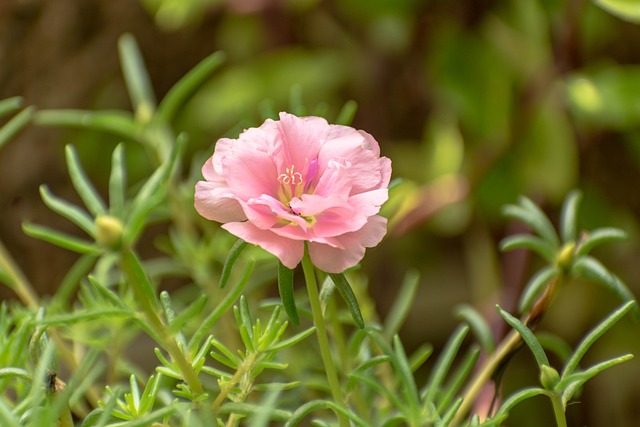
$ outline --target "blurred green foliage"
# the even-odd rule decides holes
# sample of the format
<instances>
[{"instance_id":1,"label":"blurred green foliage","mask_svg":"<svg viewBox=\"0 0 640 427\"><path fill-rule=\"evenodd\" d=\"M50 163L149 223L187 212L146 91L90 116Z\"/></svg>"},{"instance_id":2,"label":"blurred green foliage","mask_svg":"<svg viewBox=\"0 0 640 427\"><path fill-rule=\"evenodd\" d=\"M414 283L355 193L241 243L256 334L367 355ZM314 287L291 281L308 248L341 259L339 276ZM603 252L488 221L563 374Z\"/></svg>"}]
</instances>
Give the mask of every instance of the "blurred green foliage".
<instances>
[{"instance_id":1,"label":"blurred green foliage","mask_svg":"<svg viewBox=\"0 0 640 427\"><path fill-rule=\"evenodd\" d=\"M200 159L210 155L217 137L237 135L238 131L295 104L299 113L336 116L346 101L354 100L359 106L354 125L375 135L385 155L393 159L395 183L383 214L390 217L390 238L368 255L364 268L370 275L370 288L379 301L377 308L384 316L397 289L389 289L409 267L421 271L422 282L415 295L416 307L403 330L409 347L427 341L442 345L452 329L451 307L464 300L482 308L498 301L507 309L515 308L515 298L539 263L496 253L496 242L506 234L500 209L523 193L554 213L570 189L581 188L585 194L580 221L588 229L610 224L629 231L630 241L598 252L629 285L632 292L639 295L638 240L640 198L634 188L640 177L640 55L635 45L640 36L638 1L630 0L446 1L428 0L140 0L160 30L188 38L204 27L206 36L191 41L226 53L228 60L198 91L176 118L176 133L183 130L191 136L186 150ZM632 426L640 387L628 379L640 376L637 361L620 366L620 377L605 375L590 392L588 388L573 416L576 424ZM560 294L557 306L571 309L549 312L548 325L577 340L587 327L611 311L615 302L587 283L580 283ZM115 145L121 138L97 136L95 132L79 132L69 137L76 145L89 174L99 188L105 188L109 168L102 151L93 149L95 142ZM126 159L131 182L137 182L154 168L140 145L128 145ZM640 353L637 325L627 331L614 331L606 346L617 352ZM519 355L512 368L514 383L504 386L508 391L518 386L519 365L528 361ZM540 425L515 411L513 425ZM18 131L31 109L13 121ZM596 349L592 361L611 352ZM184 249L186 258L202 251L194 242L193 254ZM221 258L221 248L206 248ZM105 94L95 93L97 105ZM621 347L621 341L637 348Z\"/></svg>"}]
</instances>

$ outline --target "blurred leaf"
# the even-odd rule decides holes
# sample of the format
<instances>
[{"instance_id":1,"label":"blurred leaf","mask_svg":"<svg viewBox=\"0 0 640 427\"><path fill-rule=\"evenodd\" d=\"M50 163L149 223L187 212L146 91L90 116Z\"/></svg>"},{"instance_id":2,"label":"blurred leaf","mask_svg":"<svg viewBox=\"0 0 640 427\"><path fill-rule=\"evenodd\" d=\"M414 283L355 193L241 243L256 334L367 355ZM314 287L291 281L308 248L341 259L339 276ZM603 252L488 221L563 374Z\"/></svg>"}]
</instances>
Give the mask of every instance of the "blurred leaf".
<instances>
[{"instance_id":1,"label":"blurred leaf","mask_svg":"<svg viewBox=\"0 0 640 427\"><path fill-rule=\"evenodd\" d=\"M398 294L395 298L393 303L386 317L384 324L384 336L390 339L397 334L407 317L413 304L419 284L420 275L417 270L409 270L405 275Z\"/></svg>"},{"instance_id":2,"label":"blurred leaf","mask_svg":"<svg viewBox=\"0 0 640 427\"><path fill-rule=\"evenodd\" d=\"M7 143L15 137L21 130L25 128L30 121L33 116L35 111L35 107L28 107L16 115L0 128L0 149Z\"/></svg>"},{"instance_id":3,"label":"blurred leaf","mask_svg":"<svg viewBox=\"0 0 640 427\"><path fill-rule=\"evenodd\" d=\"M593 0L595 3L610 13L624 20L635 23L640 23L640 3L636 0Z\"/></svg>"},{"instance_id":4,"label":"blurred leaf","mask_svg":"<svg viewBox=\"0 0 640 427\"><path fill-rule=\"evenodd\" d=\"M109 214L122 219L124 215L124 208L126 197L126 170L124 160L124 146L121 142L114 150L112 154L111 167L111 171L109 179Z\"/></svg>"},{"instance_id":5,"label":"blurred leaf","mask_svg":"<svg viewBox=\"0 0 640 427\"><path fill-rule=\"evenodd\" d=\"M532 307L536 300L546 289L550 281L560 273L559 269L553 265L544 267L531 277L525 286L524 290L520 299L519 308L519 312L522 313L526 312Z\"/></svg>"},{"instance_id":6,"label":"blurred leaf","mask_svg":"<svg viewBox=\"0 0 640 427\"><path fill-rule=\"evenodd\" d=\"M547 242L553 248L559 248L559 240L555 230L548 218L538 206L526 197L519 197L519 205L508 205L503 208L504 215L510 218L522 221Z\"/></svg>"},{"instance_id":7,"label":"blurred leaf","mask_svg":"<svg viewBox=\"0 0 640 427\"><path fill-rule=\"evenodd\" d=\"M148 122L153 114L156 106L155 98L148 73L138 45L134 37L130 34L125 34L120 37L118 46L122 70L136 116L136 119L140 120L144 123Z\"/></svg>"},{"instance_id":8,"label":"blurred leaf","mask_svg":"<svg viewBox=\"0 0 640 427\"><path fill-rule=\"evenodd\" d=\"M496 346L495 339L489 325L480 313L472 307L468 305L461 305L455 309L455 313L456 317L464 321L469 325L483 349L487 354L491 354L495 349Z\"/></svg>"},{"instance_id":9,"label":"blurred leaf","mask_svg":"<svg viewBox=\"0 0 640 427\"><path fill-rule=\"evenodd\" d=\"M566 86L567 95L572 112L584 123L608 127L616 129L633 129L638 127L638 118L640 114L640 107L636 101L640 95L640 67L630 66L621 67L615 66L603 66L576 74L567 79Z\"/></svg>"},{"instance_id":10,"label":"blurred leaf","mask_svg":"<svg viewBox=\"0 0 640 427\"><path fill-rule=\"evenodd\" d=\"M91 236L95 236L95 229L93 220L83 209L53 195L46 185L40 185L40 194L44 202L50 209L69 220L78 226Z\"/></svg>"},{"instance_id":11,"label":"blurred leaf","mask_svg":"<svg viewBox=\"0 0 640 427\"><path fill-rule=\"evenodd\" d=\"M545 240L537 236L525 234L518 234L507 237L500 242L500 249L503 251L508 251L516 249L528 249L540 255L546 262L551 263L555 262L556 253L553 247Z\"/></svg>"},{"instance_id":12,"label":"blurred leaf","mask_svg":"<svg viewBox=\"0 0 640 427\"><path fill-rule=\"evenodd\" d=\"M55 245L69 250L75 252L85 254L92 254L96 255L101 253L102 249L93 242L86 241L43 226L26 223L22 226L24 233L32 237L46 241Z\"/></svg>"},{"instance_id":13,"label":"blurred leaf","mask_svg":"<svg viewBox=\"0 0 640 427\"><path fill-rule=\"evenodd\" d=\"M23 98L19 96L15 96L17 97L12 97L0 100L0 118L1 118L18 110L22 106Z\"/></svg>"},{"instance_id":14,"label":"blurred leaf","mask_svg":"<svg viewBox=\"0 0 640 427\"><path fill-rule=\"evenodd\" d=\"M335 274L329 272L329 275L340 295L346 304L356 325L361 329L363 329L365 325L359 306L358 302L349 283L343 273Z\"/></svg>"},{"instance_id":15,"label":"blurred leaf","mask_svg":"<svg viewBox=\"0 0 640 427\"><path fill-rule=\"evenodd\" d=\"M242 240L243 239L238 239L229 251L223 267L220 279L219 285L221 289L225 287L230 277L231 271L240 254L247 245L248 243Z\"/></svg>"},{"instance_id":16,"label":"blurred leaf","mask_svg":"<svg viewBox=\"0 0 640 427\"><path fill-rule=\"evenodd\" d=\"M157 114L158 118L165 122L171 122L179 110L184 104L206 81L220 66L224 62L226 55L222 52L215 52L207 57L192 69L172 87L160 103L158 107Z\"/></svg>"},{"instance_id":17,"label":"blurred leaf","mask_svg":"<svg viewBox=\"0 0 640 427\"><path fill-rule=\"evenodd\" d=\"M566 243L577 240L577 215L578 209L582 196L581 192L574 190L566 197L562 210L560 220L560 233L562 242Z\"/></svg>"},{"instance_id":18,"label":"blurred leaf","mask_svg":"<svg viewBox=\"0 0 640 427\"><path fill-rule=\"evenodd\" d=\"M129 112L125 112L120 110L108 111L91 111L63 109L56 110L43 110L37 111L34 115L34 123L38 125L49 126L67 126L106 132L132 141L137 141L140 133L140 129Z\"/></svg>"},{"instance_id":19,"label":"blurred leaf","mask_svg":"<svg viewBox=\"0 0 640 427\"><path fill-rule=\"evenodd\" d=\"M465 325L457 328L451 335L431 372L431 373L423 394L424 401L428 403L435 402L436 397L439 393L445 378L459 351L463 341L469 330L469 326Z\"/></svg>"},{"instance_id":20,"label":"blurred leaf","mask_svg":"<svg viewBox=\"0 0 640 427\"><path fill-rule=\"evenodd\" d=\"M95 216L106 214L106 207L104 202L88 178L83 169L76 151L72 145L67 145L65 148L65 152L69 176L76 191L89 211Z\"/></svg>"},{"instance_id":21,"label":"blurred leaf","mask_svg":"<svg viewBox=\"0 0 640 427\"><path fill-rule=\"evenodd\" d=\"M286 313L294 325L299 325L300 323L295 301L293 286L294 270L288 268L278 261L278 290Z\"/></svg>"},{"instance_id":22,"label":"blurred leaf","mask_svg":"<svg viewBox=\"0 0 640 427\"><path fill-rule=\"evenodd\" d=\"M627 235L624 231L614 228L601 228L588 232L585 239L580 243L576 250L576 255L579 256L586 255L594 248L602 244L606 244L606 243L622 241L627 239Z\"/></svg>"},{"instance_id":23,"label":"blurred leaf","mask_svg":"<svg viewBox=\"0 0 640 427\"><path fill-rule=\"evenodd\" d=\"M350 100L345 103L340 111L337 116L334 122L335 124L348 126L352 123L358 108L357 102L353 100Z\"/></svg>"}]
</instances>

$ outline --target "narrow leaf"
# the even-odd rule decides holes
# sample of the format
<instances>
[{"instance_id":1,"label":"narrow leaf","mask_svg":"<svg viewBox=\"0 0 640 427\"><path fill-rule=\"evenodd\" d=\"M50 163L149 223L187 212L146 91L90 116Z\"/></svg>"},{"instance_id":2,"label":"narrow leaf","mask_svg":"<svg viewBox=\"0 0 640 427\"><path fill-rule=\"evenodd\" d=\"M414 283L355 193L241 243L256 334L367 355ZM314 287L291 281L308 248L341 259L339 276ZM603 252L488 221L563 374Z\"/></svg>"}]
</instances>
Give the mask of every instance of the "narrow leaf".
<instances>
[{"instance_id":1,"label":"narrow leaf","mask_svg":"<svg viewBox=\"0 0 640 427\"><path fill-rule=\"evenodd\" d=\"M242 240L243 239L238 239L232 247L229 252L225 261L222 271L219 285L221 289L225 287L228 281L231 274L232 268L241 253L247 245L248 243Z\"/></svg>"},{"instance_id":2,"label":"narrow leaf","mask_svg":"<svg viewBox=\"0 0 640 427\"><path fill-rule=\"evenodd\" d=\"M26 223L21 226L24 232L31 237L46 241L55 245L74 252L85 254L99 255L102 251L100 247L94 243L68 235L46 227L33 224Z\"/></svg>"},{"instance_id":3,"label":"narrow leaf","mask_svg":"<svg viewBox=\"0 0 640 427\"><path fill-rule=\"evenodd\" d=\"M563 205L560 218L560 231L563 243L566 243L572 241L576 241L577 237L577 214L582 196L581 192L577 191L572 191L567 197Z\"/></svg>"},{"instance_id":4,"label":"narrow leaf","mask_svg":"<svg viewBox=\"0 0 640 427\"><path fill-rule=\"evenodd\" d=\"M576 250L576 255L581 256L586 255L594 248L603 244L627 240L627 234L623 231L616 228L602 228L591 231L587 234L585 239L580 243Z\"/></svg>"},{"instance_id":5,"label":"narrow leaf","mask_svg":"<svg viewBox=\"0 0 640 427\"><path fill-rule=\"evenodd\" d=\"M640 5L637 1L621 0L594 0L595 3L608 12L623 20L634 23L640 24Z\"/></svg>"},{"instance_id":6,"label":"narrow leaf","mask_svg":"<svg viewBox=\"0 0 640 427\"><path fill-rule=\"evenodd\" d=\"M124 157L124 147L122 143L117 145L112 154L111 169L109 180L109 213L114 216L120 218L124 218L124 208L126 192L126 171Z\"/></svg>"},{"instance_id":7,"label":"narrow leaf","mask_svg":"<svg viewBox=\"0 0 640 427\"><path fill-rule=\"evenodd\" d=\"M577 367L580 361L589 348L608 330L633 308L637 308L637 303L634 301L629 301L618 308L608 316L587 334L576 348L570 358L565 365L561 377L563 379L568 375L572 374Z\"/></svg>"},{"instance_id":8,"label":"narrow leaf","mask_svg":"<svg viewBox=\"0 0 640 427\"><path fill-rule=\"evenodd\" d=\"M473 370L481 352L479 348L475 346L468 351L464 358L460 363L448 384L439 397L439 400L437 408L437 413L443 413L451 403L456 395L459 393L461 388ZM455 407L457 403L456 401L453 406Z\"/></svg>"},{"instance_id":9,"label":"narrow leaf","mask_svg":"<svg viewBox=\"0 0 640 427\"><path fill-rule=\"evenodd\" d=\"M532 352L539 367L543 365L551 366L550 365L549 361L540 343L530 329L519 320L504 310L497 306L499 313L504 320L519 333Z\"/></svg>"},{"instance_id":10,"label":"narrow leaf","mask_svg":"<svg viewBox=\"0 0 640 427\"><path fill-rule=\"evenodd\" d=\"M7 98L0 101L0 118L1 118L16 111L22 106L23 98L19 96Z\"/></svg>"},{"instance_id":11,"label":"narrow leaf","mask_svg":"<svg viewBox=\"0 0 640 427\"><path fill-rule=\"evenodd\" d=\"M495 340L491 331L491 328L481 314L474 308L465 304L455 308L455 313L456 317L468 323L481 346L487 354L491 354L494 350L496 346Z\"/></svg>"},{"instance_id":12,"label":"narrow leaf","mask_svg":"<svg viewBox=\"0 0 640 427\"><path fill-rule=\"evenodd\" d=\"M632 301L636 299L633 294L616 275L613 274L598 261L590 256L582 256L575 261L572 273L591 279L603 285L611 291L623 301ZM634 317L640 314L637 305L633 307Z\"/></svg>"},{"instance_id":13,"label":"narrow leaf","mask_svg":"<svg viewBox=\"0 0 640 427\"><path fill-rule=\"evenodd\" d=\"M352 123L358 108L357 102L353 100L350 100L345 103L335 119L335 123L339 125L343 125L348 126Z\"/></svg>"},{"instance_id":14,"label":"narrow leaf","mask_svg":"<svg viewBox=\"0 0 640 427\"><path fill-rule=\"evenodd\" d=\"M65 109L58 110L40 110L34 114L34 123L43 126L61 126L74 127L104 132L130 140L135 141L139 141L140 133L140 129L134 121L130 113L118 110L114 111L92 111Z\"/></svg>"},{"instance_id":15,"label":"narrow leaf","mask_svg":"<svg viewBox=\"0 0 640 427\"><path fill-rule=\"evenodd\" d=\"M215 52L207 57L192 69L171 88L159 105L157 112L158 117L163 121L168 122L172 121L178 111L184 104L207 80L220 66L227 57L223 52Z\"/></svg>"},{"instance_id":16,"label":"narrow leaf","mask_svg":"<svg viewBox=\"0 0 640 427\"><path fill-rule=\"evenodd\" d=\"M66 161L69 174L72 183L78 194L89 211L95 216L106 214L106 207L104 202L86 175L82 167L77 153L72 145L67 145L65 148Z\"/></svg>"},{"instance_id":17,"label":"narrow leaf","mask_svg":"<svg viewBox=\"0 0 640 427\"><path fill-rule=\"evenodd\" d=\"M33 107L28 107L16 115L0 128L0 148L13 139L21 130L25 128L30 121L34 114L35 108Z\"/></svg>"},{"instance_id":18,"label":"narrow leaf","mask_svg":"<svg viewBox=\"0 0 640 427\"><path fill-rule=\"evenodd\" d=\"M419 284L420 274L415 270L411 270L406 273L398 294L385 320L384 331L384 335L389 339L399 332L400 328L404 322L413 304Z\"/></svg>"},{"instance_id":19,"label":"narrow leaf","mask_svg":"<svg viewBox=\"0 0 640 427\"><path fill-rule=\"evenodd\" d=\"M423 393L425 402L433 402L435 405L435 397L439 392L445 378L459 350L461 345L469 330L469 326L465 325L463 326L459 326L449 339L438 359L427 383L425 392Z\"/></svg>"},{"instance_id":20,"label":"narrow leaf","mask_svg":"<svg viewBox=\"0 0 640 427\"><path fill-rule=\"evenodd\" d=\"M543 268L533 275L524 288L523 294L520 300L519 309L520 313L523 313L527 311L532 307L536 300L544 291L551 280L559 274L558 268L552 265Z\"/></svg>"},{"instance_id":21,"label":"narrow leaf","mask_svg":"<svg viewBox=\"0 0 640 427\"><path fill-rule=\"evenodd\" d=\"M558 386L561 389L573 382L577 382L581 386L587 381L607 369L634 358L633 354L628 354L601 362L583 371L573 373L562 379Z\"/></svg>"},{"instance_id":22,"label":"narrow leaf","mask_svg":"<svg viewBox=\"0 0 640 427\"><path fill-rule=\"evenodd\" d=\"M329 275L339 293L345 302L349 310L356 325L361 329L363 329L365 325L359 306L357 299L351 287L343 273L337 274L329 273Z\"/></svg>"},{"instance_id":23,"label":"narrow leaf","mask_svg":"<svg viewBox=\"0 0 640 427\"><path fill-rule=\"evenodd\" d=\"M121 267L129 284L136 294L138 303L144 306L147 313L152 312L159 313L159 305L155 289L145 271L140 261L135 253L131 250L126 250L122 252L121 263Z\"/></svg>"},{"instance_id":24,"label":"narrow leaf","mask_svg":"<svg viewBox=\"0 0 640 427\"><path fill-rule=\"evenodd\" d=\"M130 34L125 34L120 37L118 46L122 70L132 103L135 111L139 113L141 108L147 109L150 116L155 109L155 98L148 73L138 45L134 37Z\"/></svg>"},{"instance_id":25,"label":"narrow leaf","mask_svg":"<svg viewBox=\"0 0 640 427\"><path fill-rule=\"evenodd\" d=\"M507 416L512 409L518 404L524 401L540 395L546 395L547 391L539 387L532 387L530 388L526 388L519 391L512 395L503 402L499 409L494 416L493 419L498 419Z\"/></svg>"},{"instance_id":26,"label":"narrow leaf","mask_svg":"<svg viewBox=\"0 0 640 427\"><path fill-rule=\"evenodd\" d=\"M311 335L315 332L315 327L311 327L302 332L299 333L285 340L281 341L276 344L269 347L269 351L277 352L285 348L287 348L299 343Z\"/></svg>"},{"instance_id":27,"label":"narrow leaf","mask_svg":"<svg viewBox=\"0 0 640 427\"><path fill-rule=\"evenodd\" d=\"M278 264L278 289L285 311L294 325L299 325L300 323L299 317L296 306L293 287L294 270L288 268L279 261Z\"/></svg>"},{"instance_id":28,"label":"narrow leaf","mask_svg":"<svg viewBox=\"0 0 640 427\"><path fill-rule=\"evenodd\" d=\"M525 234L519 234L510 236L502 240L500 244L500 249L503 251L508 251L516 249L528 249L536 253L548 262L550 263L554 262L556 252L552 246L545 240L537 236Z\"/></svg>"},{"instance_id":29,"label":"narrow leaf","mask_svg":"<svg viewBox=\"0 0 640 427\"><path fill-rule=\"evenodd\" d=\"M69 220L81 228L88 234L93 237L95 236L95 229L93 219L83 210L77 206L70 203L53 195L45 184L40 187L40 194L43 201L50 209Z\"/></svg>"},{"instance_id":30,"label":"narrow leaf","mask_svg":"<svg viewBox=\"0 0 640 427\"><path fill-rule=\"evenodd\" d=\"M552 224L542 210L534 203L526 197L520 197L520 206L516 205L508 205L503 209L503 213L508 217L522 221L526 224L541 237L549 243L552 247L557 248L560 244L558 237Z\"/></svg>"}]
</instances>

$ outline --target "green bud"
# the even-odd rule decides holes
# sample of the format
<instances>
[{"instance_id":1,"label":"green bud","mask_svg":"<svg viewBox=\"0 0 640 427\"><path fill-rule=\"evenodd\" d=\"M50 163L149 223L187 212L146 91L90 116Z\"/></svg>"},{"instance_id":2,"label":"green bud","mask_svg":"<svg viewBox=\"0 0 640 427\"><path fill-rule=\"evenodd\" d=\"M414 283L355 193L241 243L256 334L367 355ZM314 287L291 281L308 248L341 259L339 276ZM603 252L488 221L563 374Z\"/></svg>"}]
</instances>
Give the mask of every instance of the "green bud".
<instances>
[{"instance_id":1,"label":"green bud","mask_svg":"<svg viewBox=\"0 0 640 427\"><path fill-rule=\"evenodd\" d=\"M556 256L556 263L562 270L566 270L570 267L573 262L575 251L576 243L572 241L565 244L558 252Z\"/></svg>"},{"instance_id":2,"label":"green bud","mask_svg":"<svg viewBox=\"0 0 640 427\"><path fill-rule=\"evenodd\" d=\"M540 382L546 390L554 391L554 390L560 379L558 371L552 367L545 365L541 365Z\"/></svg>"},{"instance_id":3,"label":"green bud","mask_svg":"<svg viewBox=\"0 0 640 427\"><path fill-rule=\"evenodd\" d=\"M96 241L100 244L112 248L116 248L121 244L124 226L118 218L107 215L102 216L96 216L95 223Z\"/></svg>"}]
</instances>

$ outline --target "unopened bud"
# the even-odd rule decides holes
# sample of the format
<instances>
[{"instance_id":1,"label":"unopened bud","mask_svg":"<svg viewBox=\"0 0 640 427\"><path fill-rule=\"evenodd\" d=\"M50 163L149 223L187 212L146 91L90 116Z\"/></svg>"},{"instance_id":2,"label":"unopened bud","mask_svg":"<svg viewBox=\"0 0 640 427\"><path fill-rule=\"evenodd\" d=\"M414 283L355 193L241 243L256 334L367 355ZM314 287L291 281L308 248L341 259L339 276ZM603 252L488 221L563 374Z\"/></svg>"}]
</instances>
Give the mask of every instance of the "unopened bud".
<instances>
[{"instance_id":1,"label":"unopened bud","mask_svg":"<svg viewBox=\"0 0 640 427\"><path fill-rule=\"evenodd\" d=\"M556 264L563 270L567 270L571 265L573 263L576 244L572 241L565 244L556 255Z\"/></svg>"},{"instance_id":2,"label":"unopened bud","mask_svg":"<svg viewBox=\"0 0 640 427\"><path fill-rule=\"evenodd\" d=\"M97 216L95 222L96 241L100 244L111 248L115 248L119 246L122 240L123 230L124 227L121 221L115 217L106 215L104 216Z\"/></svg>"},{"instance_id":3,"label":"unopened bud","mask_svg":"<svg viewBox=\"0 0 640 427\"><path fill-rule=\"evenodd\" d=\"M560 378L558 371L552 367L545 365L541 365L540 381L545 389L553 391L558 383Z\"/></svg>"}]
</instances>

